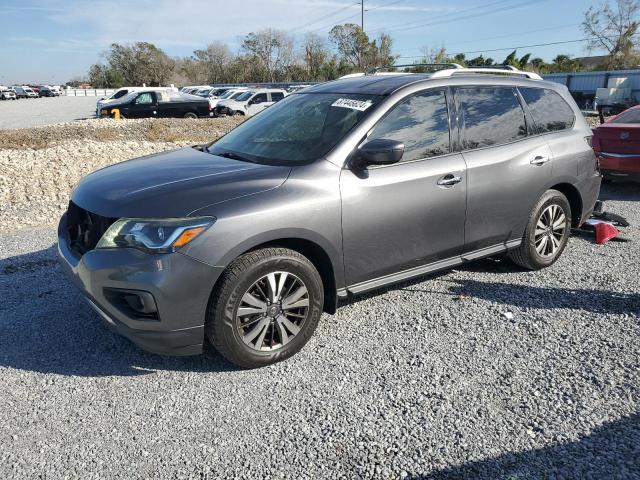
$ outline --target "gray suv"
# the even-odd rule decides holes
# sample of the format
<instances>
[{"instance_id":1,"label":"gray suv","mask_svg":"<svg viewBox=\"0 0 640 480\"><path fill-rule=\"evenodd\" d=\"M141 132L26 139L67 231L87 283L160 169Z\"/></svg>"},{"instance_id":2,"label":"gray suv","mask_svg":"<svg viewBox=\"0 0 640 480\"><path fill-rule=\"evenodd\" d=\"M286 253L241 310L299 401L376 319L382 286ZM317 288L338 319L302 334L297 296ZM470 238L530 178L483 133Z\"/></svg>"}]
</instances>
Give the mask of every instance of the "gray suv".
<instances>
[{"instance_id":1,"label":"gray suv","mask_svg":"<svg viewBox=\"0 0 640 480\"><path fill-rule=\"evenodd\" d=\"M340 299L505 251L518 266L534 270L553 265L566 246L570 228L582 224L592 211L602 181L590 143L592 132L565 87L524 72L448 68L429 74L372 74L320 84L287 97L214 142L123 162L90 174L78 184L59 226L59 250L62 266L106 324L151 352L181 355L200 354L206 337L225 358L242 367L260 367L286 358L300 350L313 334L323 312L335 313Z\"/></svg>"}]
</instances>

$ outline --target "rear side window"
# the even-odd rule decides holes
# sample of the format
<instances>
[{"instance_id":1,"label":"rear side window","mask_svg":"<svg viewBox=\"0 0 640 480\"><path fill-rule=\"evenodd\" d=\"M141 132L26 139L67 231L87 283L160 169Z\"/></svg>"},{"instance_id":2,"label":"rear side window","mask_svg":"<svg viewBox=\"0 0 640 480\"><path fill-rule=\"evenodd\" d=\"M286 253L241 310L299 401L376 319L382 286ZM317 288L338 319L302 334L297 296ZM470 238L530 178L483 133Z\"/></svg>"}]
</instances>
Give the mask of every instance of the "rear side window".
<instances>
[{"instance_id":1,"label":"rear side window","mask_svg":"<svg viewBox=\"0 0 640 480\"><path fill-rule=\"evenodd\" d=\"M402 101L391 110L373 129L367 140L382 139L396 140L405 144L405 151L401 161L405 162L450 153L450 141L447 104L445 95L443 91L431 91L412 96Z\"/></svg>"},{"instance_id":2,"label":"rear side window","mask_svg":"<svg viewBox=\"0 0 640 480\"><path fill-rule=\"evenodd\" d=\"M519 87L520 92L525 100L530 110L536 125L545 133L564 130L572 127L574 123L575 118L573 110L559 94L549 89L537 88L523 88Z\"/></svg>"},{"instance_id":3,"label":"rear side window","mask_svg":"<svg viewBox=\"0 0 640 480\"><path fill-rule=\"evenodd\" d=\"M271 98L273 102L276 102L283 99L284 98L284 94L281 92L272 92L271 94Z\"/></svg>"},{"instance_id":4,"label":"rear side window","mask_svg":"<svg viewBox=\"0 0 640 480\"><path fill-rule=\"evenodd\" d=\"M456 99L459 106L463 130L464 149L474 149L507 143L524 138L527 134L527 130L524 113L514 89L506 87L465 87L456 89Z\"/></svg>"}]
</instances>

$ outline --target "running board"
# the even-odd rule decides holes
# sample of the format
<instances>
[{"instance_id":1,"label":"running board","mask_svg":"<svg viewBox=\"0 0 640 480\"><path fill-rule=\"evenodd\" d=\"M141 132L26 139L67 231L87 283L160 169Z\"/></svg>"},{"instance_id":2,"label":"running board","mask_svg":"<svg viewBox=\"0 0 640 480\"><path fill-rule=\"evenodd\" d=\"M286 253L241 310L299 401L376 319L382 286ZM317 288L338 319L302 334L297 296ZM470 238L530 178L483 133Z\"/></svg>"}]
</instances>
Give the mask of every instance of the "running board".
<instances>
[{"instance_id":1,"label":"running board","mask_svg":"<svg viewBox=\"0 0 640 480\"><path fill-rule=\"evenodd\" d=\"M518 247L522 241L521 239L516 239L497 245L481 249L458 256L388 275L349 286L345 289L347 294L357 294L376 289L392 284L418 277L441 270L452 268L468 262L500 253L504 253L508 250Z\"/></svg>"}]
</instances>

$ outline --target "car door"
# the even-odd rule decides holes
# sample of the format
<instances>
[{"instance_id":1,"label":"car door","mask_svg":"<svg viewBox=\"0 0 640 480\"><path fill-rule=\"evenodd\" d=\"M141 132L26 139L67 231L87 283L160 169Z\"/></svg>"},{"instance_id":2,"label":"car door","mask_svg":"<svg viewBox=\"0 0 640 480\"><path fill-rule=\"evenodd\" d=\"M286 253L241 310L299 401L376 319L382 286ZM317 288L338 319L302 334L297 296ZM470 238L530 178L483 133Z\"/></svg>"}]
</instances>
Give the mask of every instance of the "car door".
<instances>
[{"instance_id":1,"label":"car door","mask_svg":"<svg viewBox=\"0 0 640 480\"><path fill-rule=\"evenodd\" d=\"M465 229L465 253L473 252L487 248L505 246L511 241L517 241L521 239L532 208L550 180L552 173L552 154L543 137L535 134L531 123L527 117L517 90L510 86L482 86L456 87L455 95L463 154L467 167L467 211Z\"/></svg>"},{"instance_id":2,"label":"car door","mask_svg":"<svg viewBox=\"0 0 640 480\"><path fill-rule=\"evenodd\" d=\"M128 108L126 116L129 118L148 118L157 116L157 98L155 92L144 92L139 94L133 99Z\"/></svg>"},{"instance_id":3,"label":"car door","mask_svg":"<svg viewBox=\"0 0 640 480\"><path fill-rule=\"evenodd\" d=\"M448 96L444 89L424 91L410 95L394 106L371 130L365 141L384 138L403 142L406 148L400 163L382 166L371 166L365 169L343 169L340 182L343 210L343 244L346 279L352 291L364 290L374 282L384 283L384 277L399 272L417 268L460 255L463 249L466 194L465 175L466 166L462 154L453 152L448 111Z\"/></svg>"},{"instance_id":4,"label":"car door","mask_svg":"<svg viewBox=\"0 0 640 480\"><path fill-rule=\"evenodd\" d=\"M271 104L268 97L267 93L258 93L251 98L248 103L247 114L249 116L255 115L265 109Z\"/></svg>"}]
</instances>

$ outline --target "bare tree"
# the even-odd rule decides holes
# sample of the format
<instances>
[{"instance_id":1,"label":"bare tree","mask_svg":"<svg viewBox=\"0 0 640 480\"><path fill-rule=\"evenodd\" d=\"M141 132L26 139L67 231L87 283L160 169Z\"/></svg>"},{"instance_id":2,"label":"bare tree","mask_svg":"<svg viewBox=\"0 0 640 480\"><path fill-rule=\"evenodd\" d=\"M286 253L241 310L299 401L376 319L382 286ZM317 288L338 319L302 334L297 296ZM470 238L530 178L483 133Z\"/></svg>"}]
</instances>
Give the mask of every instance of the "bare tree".
<instances>
[{"instance_id":1,"label":"bare tree","mask_svg":"<svg viewBox=\"0 0 640 480\"><path fill-rule=\"evenodd\" d=\"M207 46L205 50L195 50L193 58L202 69L205 75L207 83L222 83L223 80L226 80L226 70L233 57L230 49L226 44L219 42L213 42Z\"/></svg>"},{"instance_id":2,"label":"bare tree","mask_svg":"<svg viewBox=\"0 0 640 480\"><path fill-rule=\"evenodd\" d=\"M603 49L607 51L609 56L608 67L625 67L636 66L638 59L634 37L639 27L638 18L640 11L640 0L613 0L604 4L599 8L590 7L585 13L585 17L582 23L582 29L589 38L589 49Z\"/></svg>"},{"instance_id":3,"label":"bare tree","mask_svg":"<svg viewBox=\"0 0 640 480\"><path fill-rule=\"evenodd\" d=\"M246 36L242 44L242 49L258 63L258 73L262 73L263 79L269 81L274 81L284 74L289 66L294 62L294 56L293 52L294 44L293 40L286 32L270 29L266 29L255 33L251 33Z\"/></svg>"},{"instance_id":4,"label":"bare tree","mask_svg":"<svg viewBox=\"0 0 640 480\"><path fill-rule=\"evenodd\" d=\"M318 35L313 33L307 33L304 38L303 51L304 61L309 79L315 79L319 77L322 67L330 56L324 39Z\"/></svg>"}]
</instances>

